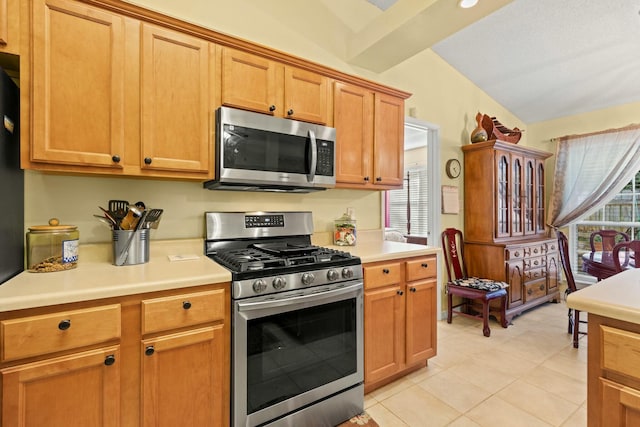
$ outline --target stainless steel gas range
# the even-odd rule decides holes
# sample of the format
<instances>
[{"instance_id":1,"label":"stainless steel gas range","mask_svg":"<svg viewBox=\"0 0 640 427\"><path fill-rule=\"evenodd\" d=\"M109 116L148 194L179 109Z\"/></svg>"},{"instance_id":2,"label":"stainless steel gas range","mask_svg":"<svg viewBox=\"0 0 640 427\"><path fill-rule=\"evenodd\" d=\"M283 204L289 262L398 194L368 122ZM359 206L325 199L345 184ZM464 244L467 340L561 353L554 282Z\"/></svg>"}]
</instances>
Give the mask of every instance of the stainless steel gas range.
<instances>
[{"instance_id":1,"label":"stainless steel gas range","mask_svg":"<svg viewBox=\"0 0 640 427\"><path fill-rule=\"evenodd\" d=\"M311 212L206 212L206 255L232 272L232 426L259 426L332 427L363 411L363 280L361 260L346 252L311 245L313 222Z\"/></svg>"}]
</instances>

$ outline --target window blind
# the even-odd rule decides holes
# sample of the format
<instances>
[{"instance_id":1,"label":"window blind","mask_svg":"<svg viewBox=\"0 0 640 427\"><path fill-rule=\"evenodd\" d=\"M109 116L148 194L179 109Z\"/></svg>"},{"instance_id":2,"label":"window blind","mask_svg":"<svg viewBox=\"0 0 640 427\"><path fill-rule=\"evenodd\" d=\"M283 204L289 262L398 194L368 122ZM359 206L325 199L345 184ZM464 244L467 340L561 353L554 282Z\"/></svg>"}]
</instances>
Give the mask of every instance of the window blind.
<instances>
[{"instance_id":1,"label":"window blind","mask_svg":"<svg viewBox=\"0 0 640 427\"><path fill-rule=\"evenodd\" d=\"M429 227L428 220L428 210L429 204L428 193L428 175L426 166L418 166L410 169L406 171L403 189L391 190L387 192L387 220L386 227L396 230L404 234L421 235L427 235ZM407 202L409 199L410 219L410 230L409 230L407 218Z\"/></svg>"}]
</instances>

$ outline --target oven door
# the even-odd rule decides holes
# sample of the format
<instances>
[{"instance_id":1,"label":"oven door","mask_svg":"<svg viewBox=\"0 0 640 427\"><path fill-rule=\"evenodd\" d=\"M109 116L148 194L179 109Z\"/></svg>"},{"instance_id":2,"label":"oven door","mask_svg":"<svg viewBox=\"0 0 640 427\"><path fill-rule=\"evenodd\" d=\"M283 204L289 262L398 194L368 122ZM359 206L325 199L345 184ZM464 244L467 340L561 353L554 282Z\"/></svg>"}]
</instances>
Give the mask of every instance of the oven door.
<instances>
[{"instance_id":1,"label":"oven door","mask_svg":"<svg viewBox=\"0 0 640 427\"><path fill-rule=\"evenodd\" d=\"M363 284L360 280L244 300L234 302L233 353L233 426L256 426L280 417L363 382Z\"/></svg>"}]
</instances>

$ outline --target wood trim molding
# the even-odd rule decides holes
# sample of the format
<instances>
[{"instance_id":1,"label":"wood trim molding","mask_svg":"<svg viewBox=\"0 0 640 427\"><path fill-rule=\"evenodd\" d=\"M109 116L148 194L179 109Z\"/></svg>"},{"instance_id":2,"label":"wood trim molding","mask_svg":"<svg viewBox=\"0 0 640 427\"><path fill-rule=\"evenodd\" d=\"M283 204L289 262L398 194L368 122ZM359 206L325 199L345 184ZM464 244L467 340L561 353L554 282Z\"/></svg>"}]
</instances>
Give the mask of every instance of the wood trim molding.
<instances>
[{"instance_id":1,"label":"wood trim molding","mask_svg":"<svg viewBox=\"0 0 640 427\"><path fill-rule=\"evenodd\" d=\"M118 0L80 0L81 2L105 9L110 11L146 22L165 27L184 33L205 39L218 45L231 47L278 61L282 63L318 73L334 79L353 84L378 92L404 99L410 98L411 93L380 84L370 80L345 73L262 45L250 41L235 37L153 11L128 3Z\"/></svg>"}]
</instances>

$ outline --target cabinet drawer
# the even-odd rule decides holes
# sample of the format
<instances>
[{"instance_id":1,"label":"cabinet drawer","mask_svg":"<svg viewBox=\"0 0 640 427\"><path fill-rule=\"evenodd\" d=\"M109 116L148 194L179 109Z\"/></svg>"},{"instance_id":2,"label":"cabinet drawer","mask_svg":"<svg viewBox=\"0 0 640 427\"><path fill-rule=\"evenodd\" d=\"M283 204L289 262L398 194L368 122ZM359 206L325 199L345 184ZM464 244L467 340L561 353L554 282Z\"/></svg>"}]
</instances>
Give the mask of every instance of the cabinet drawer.
<instances>
[{"instance_id":1,"label":"cabinet drawer","mask_svg":"<svg viewBox=\"0 0 640 427\"><path fill-rule=\"evenodd\" d=\"M601 325L600 330L602 341L602 368L609 371L615 372L638 379L640 378L640 334L635 333L607 326Z\"/></svg>"},{"instance_id":2,"label":"cabinet drawer","mask_svg":"<svg viewBox=\"0 0 640 427\"><path fill-rule=\"evenodd\" d=\"M365 289L370 289L397 283L401 282L401 263L398 262L394 263L382 264L374 266L368 266L363 268Z\"/></svg>"},{"instance_id":3,"label":"cabinet drawer","mask_svg":"<svg viewBox=\"0 0 640 427\"><path fill-rule=\"evenodd\" d=\"M100 307L69 311L2 321L0 327L2 335L1 352L2 361L12 360L72 349L105 342L120 338L121 332L121 311L119 303Z\"/></svg>"},{"instance_id":4,"label":"cabinet drawer","mask_svg":"<svg viewBox=\"0 0 640 427\"><path fill-rule=\"evenodd\" d=\"M542 297L546 295L546 286L545 281L536 281L538 282L526 283L524 286L524 302L536 299Z\"/></svg>"},{"instance_id":5,"label":"cabinet drawer","mask_svg":"<svg viewBox=\"0 0 640 427\"><path fill-rule=\"evenodd\" d=\"M525 271L530 270L539 269L546 266L546 257L532 257L530 258L525 258L524 261L524 267Z\"/></svg>"},{"instance_id":6,"label":"cabinet drawer","mask_svg":"<svg viewBox=\"0 0 640 427\"><path fill-rule=\"evenodd\" d=\"M411 281L423 279L428 278L436 277L437 271L437 266L436 257L425 257L425 258L407 261L405 267L406 281Z\"/></svg>"},{"instance_id":7,"label":"cabinet drawer","mask_svg":"<svg viewBox=\"0 0 640 427\"><path fill-rule=\"evenodd\" d=\"M142 301L142 333L144 334L195 325L225 319L225 289L214 290L146 300Z\"/></svg>"}]
</instances>

